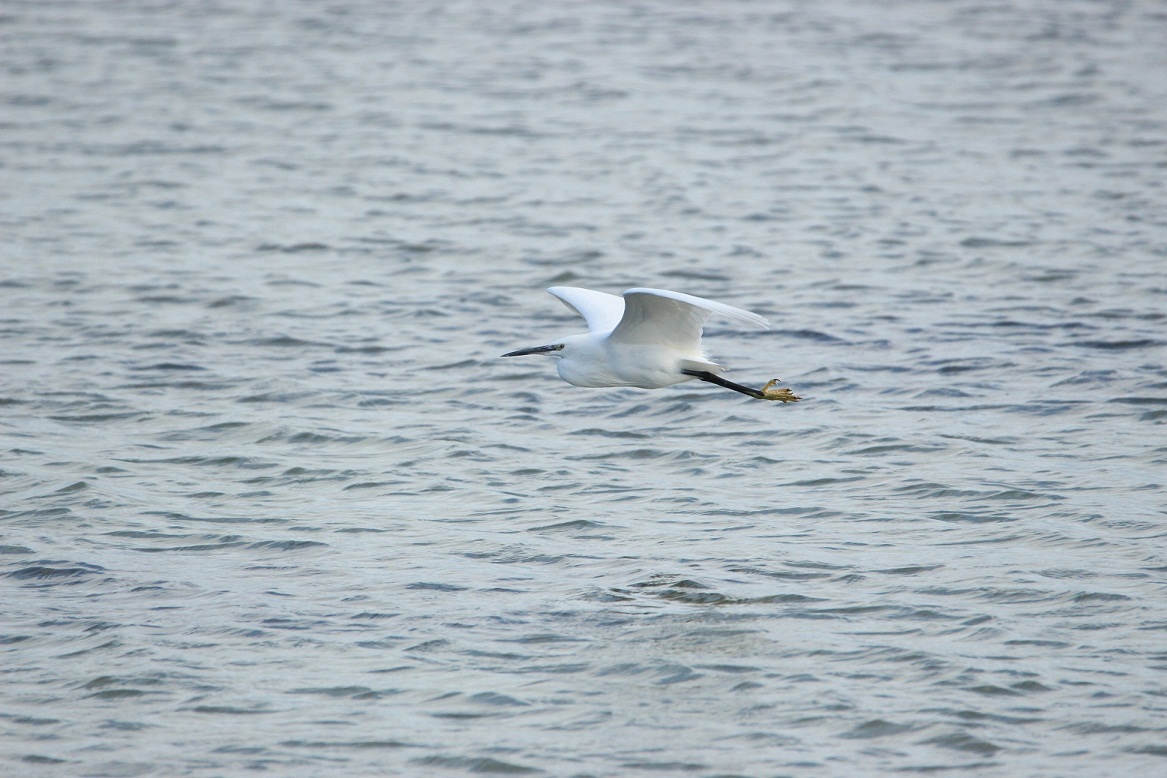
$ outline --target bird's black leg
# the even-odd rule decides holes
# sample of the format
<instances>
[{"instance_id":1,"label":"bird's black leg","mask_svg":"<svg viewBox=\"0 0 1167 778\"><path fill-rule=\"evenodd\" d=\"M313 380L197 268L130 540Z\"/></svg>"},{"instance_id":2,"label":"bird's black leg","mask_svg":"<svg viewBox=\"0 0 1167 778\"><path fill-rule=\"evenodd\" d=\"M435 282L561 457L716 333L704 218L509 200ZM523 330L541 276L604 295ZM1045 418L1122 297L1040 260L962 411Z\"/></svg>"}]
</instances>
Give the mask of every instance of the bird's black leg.
<instances>
[{"instance_id":1,"label":"bird's black leg","mask_svg":"<svg viewBox=\"0 0 1167 778\"><path fill-rule=\"evenodd\" d=\"M706 371L682 369L682 373L741 393L756 399L777 400L784 403L791 402L797 402L800 398L796 396L788 389L772 389L778 380L773 378L760 390L747 387L727 380L716 374Z\"/></svg>"}]
</instances>

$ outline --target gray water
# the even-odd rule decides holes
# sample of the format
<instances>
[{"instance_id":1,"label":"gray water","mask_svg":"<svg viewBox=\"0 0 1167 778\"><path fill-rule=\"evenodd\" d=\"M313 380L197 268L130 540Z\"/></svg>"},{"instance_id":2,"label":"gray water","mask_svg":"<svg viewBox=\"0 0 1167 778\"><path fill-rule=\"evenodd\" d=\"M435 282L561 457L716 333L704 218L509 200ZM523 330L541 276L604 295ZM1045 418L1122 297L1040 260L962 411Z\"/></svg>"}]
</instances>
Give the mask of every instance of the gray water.
<instances>
[{"instance_id":1,"label":"gray water","mask_svg":"<svg viewBox=\"0 0 1167 778\"><path fill-rule=\"evenodd\" d=\"M41 776L242 775L846 776L909 773L988 776L1147 776L1167 770L1167 334L1167 10L1157 2L714 2L208 3L9 0L1 6L0 227L0 774ZM745 384L780 377L805 400L795 406L761 402L697 382L655 391L577 389L557 379L552 359L499 360L499 354L584 329L544 288L555 283L613 291L641 285L678 289L760 312L775 324L765 333L712 319L705 344Z\"/></svg>"}]
</instances>

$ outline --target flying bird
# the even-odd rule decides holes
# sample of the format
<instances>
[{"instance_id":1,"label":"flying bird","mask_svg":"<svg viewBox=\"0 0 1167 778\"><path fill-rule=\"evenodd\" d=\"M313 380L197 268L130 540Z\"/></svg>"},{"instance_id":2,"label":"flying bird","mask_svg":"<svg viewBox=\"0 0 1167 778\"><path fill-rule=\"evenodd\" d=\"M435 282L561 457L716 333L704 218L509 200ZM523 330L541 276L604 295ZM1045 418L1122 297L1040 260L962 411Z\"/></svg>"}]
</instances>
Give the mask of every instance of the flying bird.
<instances>
[{"instance_id":1,"label":"flying bird","mask_svg":"<svg viewBox=\"0 0 1167 778\"><path fill-rule=\"evenodd\" d=\"M786 388L774 388L780 379L772 379L760 389L754 389L723 379L720 374L728 368L711 361L701 348L702 327L713 313L768 329L770 322L757 314L725 304L674 291L646 288L631 288L620 296L581 288L557 286L546 290L585 319L589 332L565 337L545 345L508 352L504 357L544 354L556 357L559 377L573 385L583 387L633 387L655 389L697 379L718 385L757 399L796 402L801 399Z\"/></svg>"}]
</instances>

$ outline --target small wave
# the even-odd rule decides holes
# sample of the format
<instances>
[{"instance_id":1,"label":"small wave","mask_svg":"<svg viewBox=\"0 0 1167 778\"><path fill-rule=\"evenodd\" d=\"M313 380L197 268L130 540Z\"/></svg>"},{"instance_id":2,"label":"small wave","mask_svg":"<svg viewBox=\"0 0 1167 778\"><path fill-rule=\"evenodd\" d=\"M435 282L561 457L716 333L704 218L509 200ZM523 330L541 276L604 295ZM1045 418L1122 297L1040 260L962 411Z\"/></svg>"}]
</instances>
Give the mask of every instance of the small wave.
<instances>
[{"instance_id":1,"label":"small wave","mask_svg":"<svg viewBox=\"0 0 1167 778\"><path fill-rule=\"evenodd\" d=\"M428 768L440 768L446 770L456 770L477 773L505 775L524 775L542 772L541 770L499 760L492 757L452 757L435 755L412 760L412 764Z\"/></svg>"},{"instance_id":2,"label":"small wave","mask_svg":"<svg viewBox=\"0 0 1167 778\"><path fill-rule=\"evenodd\" d=\"M327 543L317 541L295 540L284 540L282 541L264 541L253 543L246 547L250 549L267 549L281 551L293 551L316 547L328 547Z\"/></svg>"},{"instance_id":3,"label":"small wave","mask_svg":"<svg viewBox=\"0 0 1167 778\"><path fill-rule=\"evenodd\" d=\"M61 579L72 579L104 572L103 567L81 563L75 566L67 567L54 567L49 564L34 565L7 572L7 577L20 580L51 581Z\"/></svg>"}]
</instances>

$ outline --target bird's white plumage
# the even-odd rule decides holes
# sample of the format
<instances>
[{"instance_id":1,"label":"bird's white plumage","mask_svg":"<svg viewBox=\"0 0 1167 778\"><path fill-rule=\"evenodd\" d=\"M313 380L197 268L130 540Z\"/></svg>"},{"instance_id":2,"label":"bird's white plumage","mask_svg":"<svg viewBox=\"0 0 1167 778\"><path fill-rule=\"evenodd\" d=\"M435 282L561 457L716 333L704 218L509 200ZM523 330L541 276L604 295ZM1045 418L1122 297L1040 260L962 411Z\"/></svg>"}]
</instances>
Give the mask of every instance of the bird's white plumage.
<instances>
[{"instance_id":1,"label":"bird's white plumage","mask_svg":"<svg viewBox=\"0 0 1167 778\"><path fill-rule=\"evenodd\" d=\"M620 321L625 309L625 302L622 297L602 292L581 288L556 286L546 290L560 299L563 303L585 319L590 331L595 332L608 332L615 328Z\"/></svg>"},{"instance_id":2,"label":"bird's white plumage","mask_svg":"<svg viewBox=\"0 0 1167 778\"><path fill-rule=\"evenodd\" d=\"M609 338L614 343L666 345L679 351L687 351L696 356L701 355L700 340L703 326L714 312L767 329L769 322L757 314L721 303L677 292L645 288L634 288L624 292L624 310L622 318Z\"/></svg>"}]
</instances>

